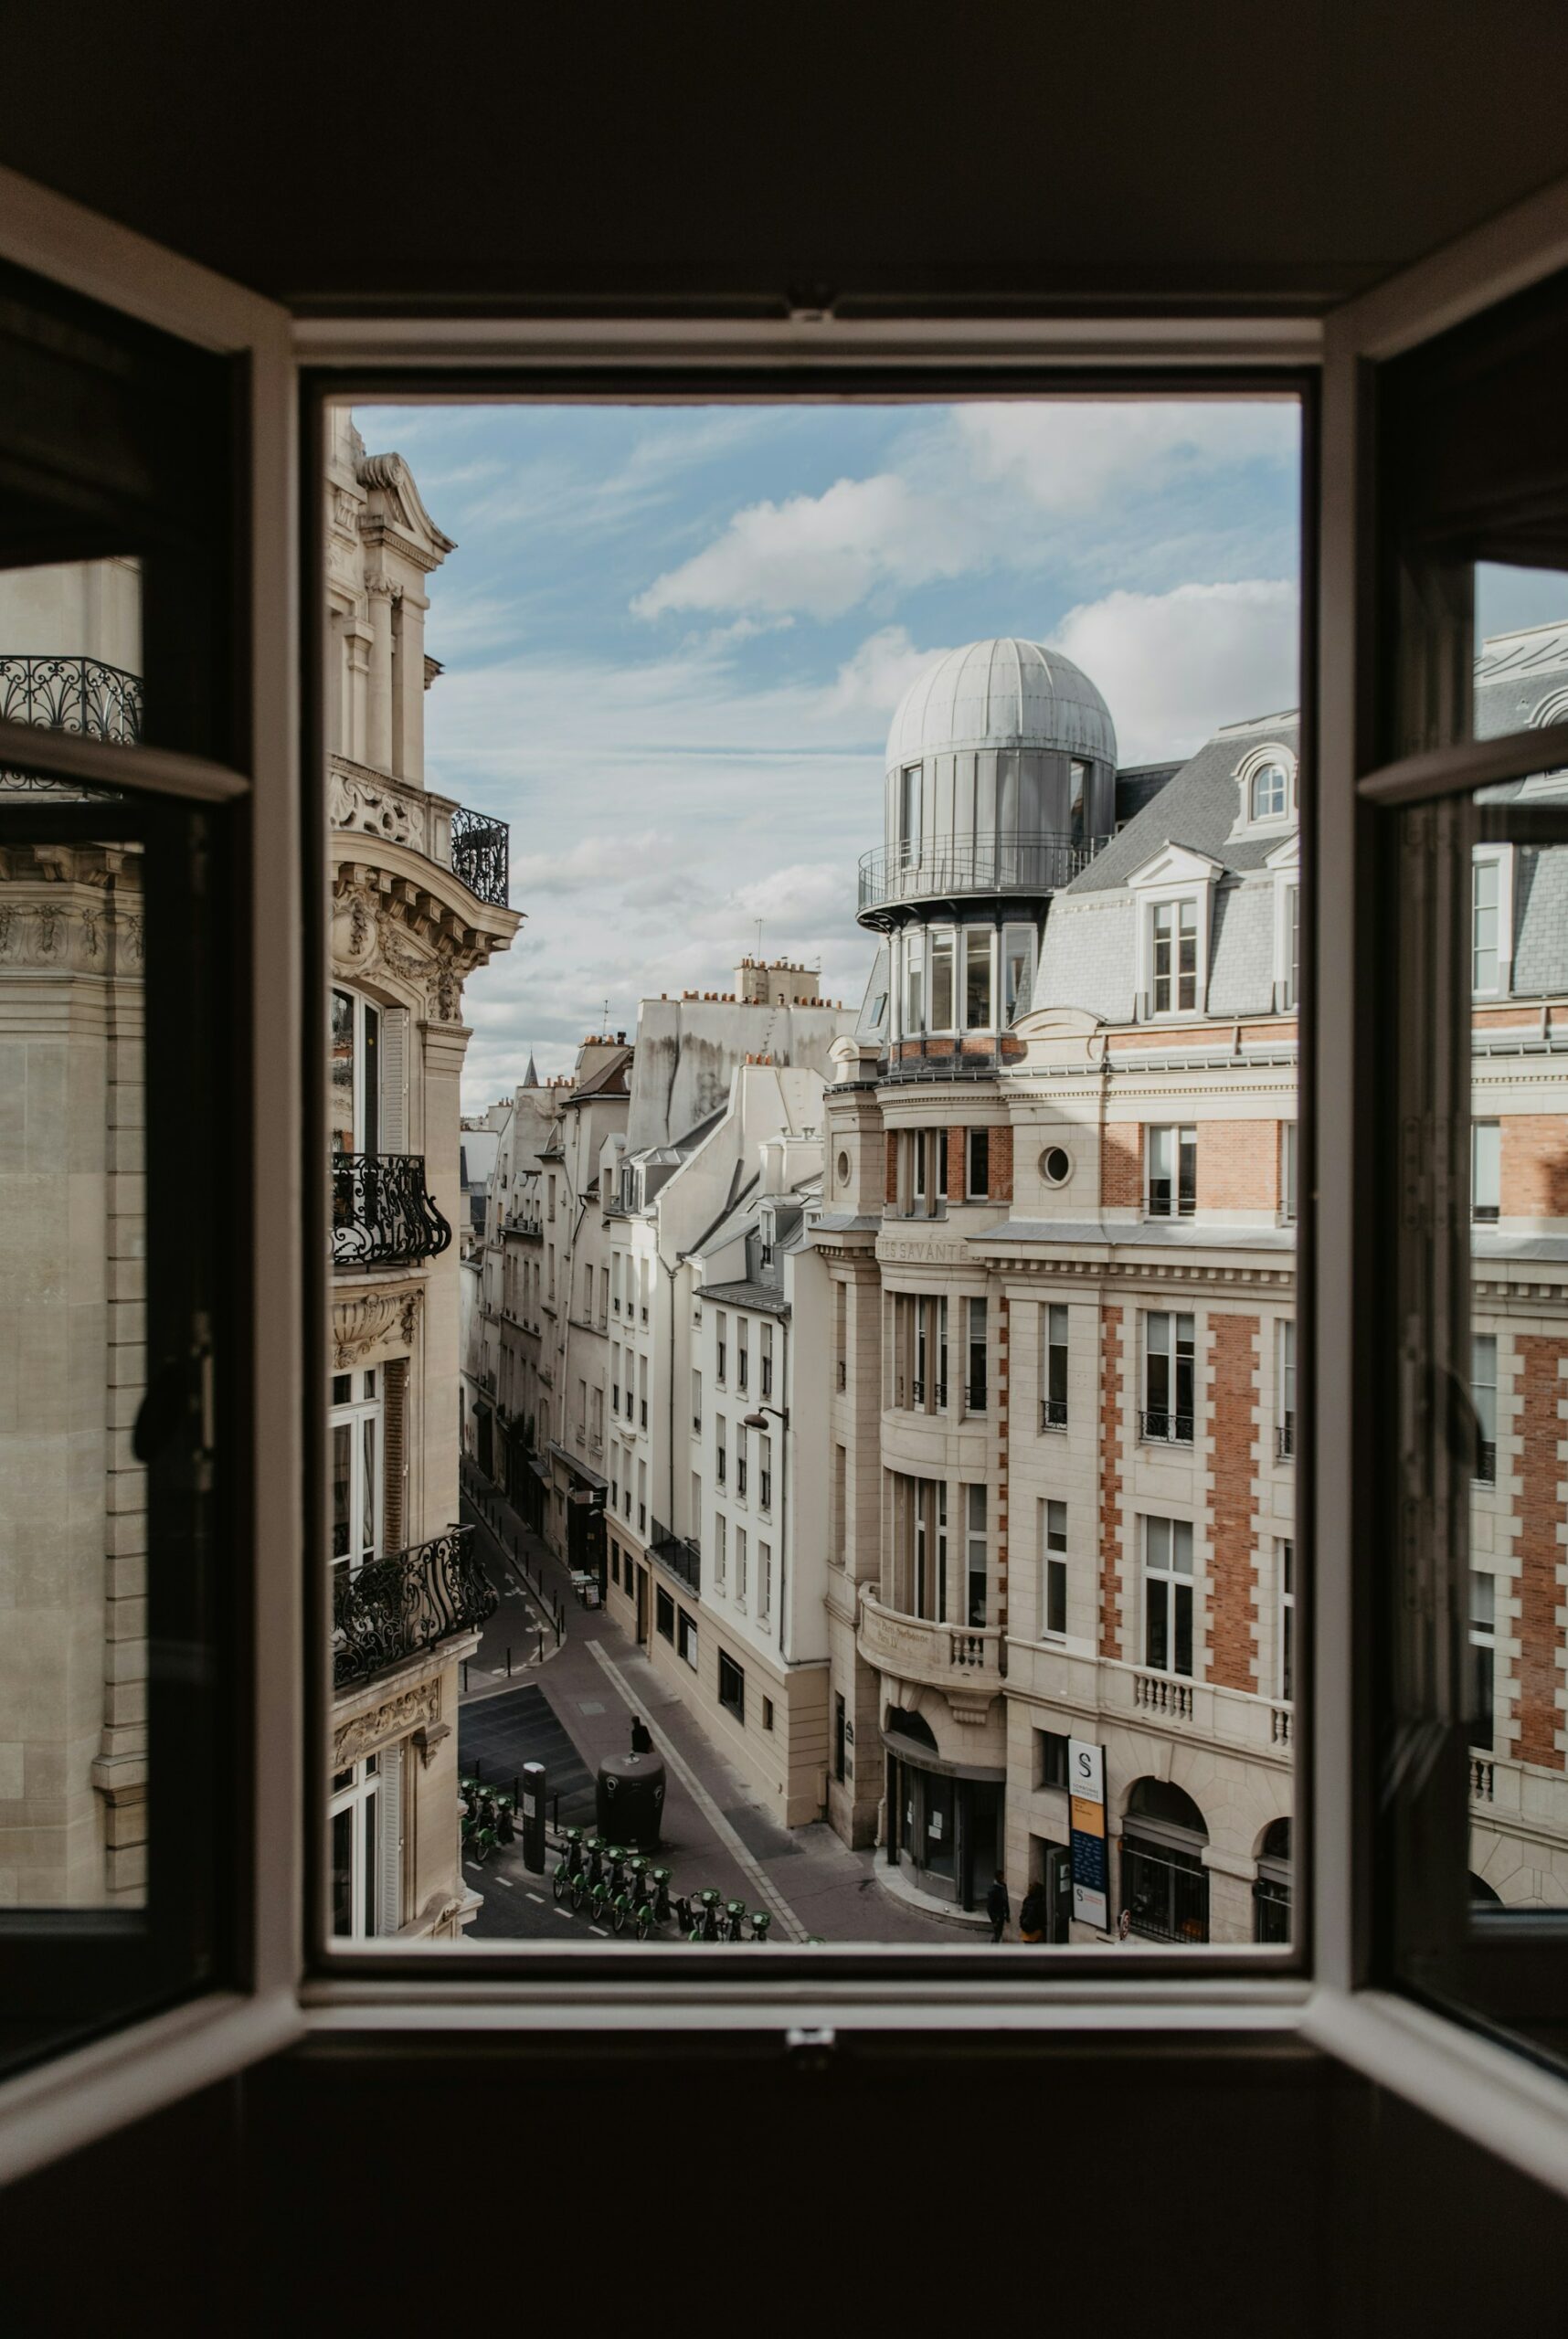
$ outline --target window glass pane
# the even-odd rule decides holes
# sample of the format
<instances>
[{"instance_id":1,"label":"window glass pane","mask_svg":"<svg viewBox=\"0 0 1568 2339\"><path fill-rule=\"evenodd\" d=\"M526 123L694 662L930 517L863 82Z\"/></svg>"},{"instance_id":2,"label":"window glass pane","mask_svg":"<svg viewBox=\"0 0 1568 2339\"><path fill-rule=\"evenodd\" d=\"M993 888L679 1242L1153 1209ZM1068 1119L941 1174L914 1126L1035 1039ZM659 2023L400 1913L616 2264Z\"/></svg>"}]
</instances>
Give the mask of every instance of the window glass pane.
<instances>
[{"instance_id":1,"label":"window glass pane","mask_svg":"<svg viewBox=\"0 0 1568 2339\"><path fill-rule=\"evenodd\" d=\"M189 882L199 855L222 859L213 818L155 803L116 802L15 770L0 775L0 1474L6 1490L0 1593L0 1941L22 1912L72 1911L71 1950L28 1985L26 2006L6 2007L0 2057L39 2036L195 1979L190 1926L210 1887L208 1824L218 1665L210 1576L218 1456L212 1399L224 1329L215 1314L208 1180L191 1178L192 1159L210 1157L219 1072L207 1032L223 996L205 908ZM200 1829L164 1859L151 1857L155 1831Z\"/></svg>"},{"instance_id":2,"label":"window glass pane","mask_svg":"<svg viewBox=\"0 0 1568 2339\"><path fill-rule=\"evenodd\" d=\"M792 728L807 686L833 690L865 609L801 623L795 566L763 548L772 607L704 615L705 557L735 512L808 503L816 409L753 409L723 472L704 439L722 412L662 407L658 426L682 455L669 507L616 494L571 552L525 482L577 509L588 483L639 476L647 418L630 407L467 409L467 448L440 408L358 414L333 442L330 586L343 727L334 758L334 982L379 1013L384 1156L397 1126L453 1240L381 1275L334 1275L334 1339L369 1320L383 1287L417 1295L410 1335L392 1310L369 1358L408 1368L402 1431L383 1392L380 1560L418 1551L450 1525L451 1422L426 1392L462 1385L462 1526L478 1573L453 1629L335 1686L334 1715L356 1726L420 1668L470 1758L510 1778L535 1734L567 1779L623 1741L614 1683L580 1705L526 1607L540 1568L559 1570L568 1649L594 1582L599 1472L624 1544L593 1632L615 1664L641 1649L683 1750L726 1809L741 1785L788 1832L829 1826L855 1866L855 1893L805 1929L948 1948L1004 1862L1018 1904L1031 1884L1034 1733L1105 1754L1106 1915L1061 1916L1050 1947L1109 1948L1123 1907L1161 1908L1161 1940L1253 1944L1261 1829L1292 1807L1295 1723L1280 1693L1276 1540L1291 1531L1291 1474L1277 1468L1282 1319L1296 1312L1279 1129L1295 1119L1295 716L1253 726L1248 709L1295 704L1297 418L1287 406L1180 404L1149 413L1231 481L1230 424L1249 442L1246 494L1266 504L1279 577L1244 614L1248 653L1174 602L1198 708L1164 714L1129 681L1167 655L1144 639L1143 585L1107 574L1104 638L983 641L977 578L944 577L954 652L925 608L888 615L911 644L860 747L827 758ZM405 1826L453 1898L482 1897L464 1932L477 1944L591 1940L586 1921L529 1901L510 1849L470 1872L438 1757L404 1764ZM526 822L514 908L461 890L439 816L421 847L384 826L456 799L491 828ZM698 632L770 710L757 757L722 722L704 661L672 693L642 688ZM1180 1847L1152 1834L1124 1874L1120 1844L1141 1781L1181 1774L1203 1807ZM396 912L413 853L422 888L471 936L442 1005L438 968L405 976L426 935ZM450 1162L493 1139L497 1161L478 1241L452 1215ZM1207 1829L1215 1854L1213 1906L1161 1879ZM744 928L732 968L689 884L696 868ZM431 753L415 770L412 651L443 669L422 701ZM507 1223L518 1168L553 1204L540 1233ZM520 780L516 738L573 779L557 800ZM538 1255L541 1305L518 1325L499 1297ZM860 858L858 905L822 881L838 836ZM499 676L535 675L523 730L497 714ZM951 451L975 425L967 407L919 416ZM857 420L891 464L910 415ZM1018 411L1044 437L1082 429L1067 405ZM705 1882L702 1833L676 1850L676 1889ZM596 1384L610 1392L611 1455L591 1447ZM1149 1031L1154 945L1167 1011L1191 1025ZM801 1867L769 1849L761 1864L786 1901ZM482 651L468 614L493 585L495 632ZM812 1771L813 1715L835 1719L832 1762ZM588 1320L608 1265L616 1343ZM384 543L420 554L418 583L388 567ZM583 846L586 803L619 849ZM1130 883L1161 856L1160 904ZM1005 1233L964 1237L980 1202ZM1093 407L1115 443L1124 407Z\"/></svg>"}]
</instances>

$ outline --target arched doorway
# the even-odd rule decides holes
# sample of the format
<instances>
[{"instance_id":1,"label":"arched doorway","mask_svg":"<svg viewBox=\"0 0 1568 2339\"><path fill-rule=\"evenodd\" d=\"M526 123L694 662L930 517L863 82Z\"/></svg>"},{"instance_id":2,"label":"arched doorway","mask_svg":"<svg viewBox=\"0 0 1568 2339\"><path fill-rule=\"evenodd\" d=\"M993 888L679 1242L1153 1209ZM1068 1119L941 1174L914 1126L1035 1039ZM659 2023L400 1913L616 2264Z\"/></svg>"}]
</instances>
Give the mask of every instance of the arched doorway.
<instances>
[{"instance_id":1,"label":"arched doorway","mask_svg":"<svg viewBox=\"0 0 1568 2339\"><path fill-rule=\"evenodd\" d=\"M1209 1838L1202 1815L1192 1798L1174 1783L1145 1776L1135 1783L1127 1804L1121 1840L1121 1909L1129 1916L1131 1932L1149 1939L1191 1944L1209 1939L1209 1879L1202 1856Z\"/></svg>"},{"instance_id":2,"label":"arched doorway","mask_svg":"<svg viewBox=\"0 0 1568 2339\"><path fill-rule=\"evenodd\" d=\"M886 1762L886 1856L888 1864L908 1869L910 1880L934 1898L952 1901L968 1910L984 1898L1001 1858L1004 1774L942 1760L931 1725L914 1710L889 1705L883 1723Z\"/></svg>"},{"instance_id":3,"label":"arched doorway","mask_svg":"<svg viewBox=\"0 0 1568 2339\"><path fill-rule=\"evenodd\" d=\"M1287 1816L1275 1819L1264 1831L1256 1851L1257 1873L1254 1887L1255 1940L1260 1943L1288 1944L1291 1937L1291 1822Z\"/></svg>"}]
</instances>

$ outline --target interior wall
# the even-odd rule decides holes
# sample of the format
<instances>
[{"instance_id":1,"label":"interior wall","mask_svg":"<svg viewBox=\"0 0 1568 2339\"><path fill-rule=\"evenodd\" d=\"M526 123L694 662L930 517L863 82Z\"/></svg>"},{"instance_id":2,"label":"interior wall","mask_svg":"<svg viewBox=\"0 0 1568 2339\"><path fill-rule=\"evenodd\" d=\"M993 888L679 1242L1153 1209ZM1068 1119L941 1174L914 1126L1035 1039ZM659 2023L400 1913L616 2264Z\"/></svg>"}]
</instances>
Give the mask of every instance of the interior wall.
<instances>
[{"instance_id":1,"label":"interior wall","mask_svg":"<svg viewBox=\"0 0 1568 2339\"><path fill-rule=\"evenodd\" d=\"M8 14L7 85L27 95L0 120L0 161L281 298L597 300L652 292L742 303L785 294L948 292L958 298L1262 298L1314 304L1344 297L1568 170L1568 11L1525 0L1301 0L1259 10L1255 0L1117 0L1077 9L994 0L980 18L873 0L801 0L774 10L614 5L582 13L475 0L444 19L411 0L386 0L365 20L331 18L296 0L237 9L164 0L151 13L90 0Z\"/></svg>"},{"instance_id":2,"label":"interior wall","mask_svg":"<svg viewBox=\"0 0 1568 2339\"><path fill-rule=\"evenodd\" d=\"M595 2048L569 2038L524 2046L313 2046L205 2093L14 2187L0 2205L6 2328L57 2339L115 2329L270 2339L278 2333L442 2329L457 2319L590 2330L626 2317L739 2330L964 2323L1389 2339L1395 2334L1518 2334L1536 2312L1560 2320L1568 2206L1328 2060L1291 2044L1138 2048L1102 2040L1049 2048L1000 2037L961 2048L890 2040L812 2061L768 2038L679 2053L673 2039Z\"/></svg>"}]
</instances>

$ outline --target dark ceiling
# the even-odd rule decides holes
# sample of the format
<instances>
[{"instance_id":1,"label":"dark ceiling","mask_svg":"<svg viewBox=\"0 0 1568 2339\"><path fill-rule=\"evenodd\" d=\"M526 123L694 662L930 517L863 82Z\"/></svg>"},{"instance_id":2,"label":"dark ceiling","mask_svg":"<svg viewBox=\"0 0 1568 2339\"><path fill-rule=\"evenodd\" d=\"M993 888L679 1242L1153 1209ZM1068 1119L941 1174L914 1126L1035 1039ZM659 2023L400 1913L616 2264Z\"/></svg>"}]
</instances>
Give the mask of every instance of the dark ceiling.
<instances>
[{"instance_id":1,"label":"dark ceiling","mask_svg":"<svg viewBox=\"0 0 1568 2339\"><path fill-rule=\"evenodd\" d=\"M1568 10L1557 0L1009 0L965 9L875 0L786 0L772 6L650 0L641 8L519 0L514 5L216 6L211 0L59 0L8 15L0 160L274 295L305 303L360 301L524 302L686 295L741 302L800 292L980 299L1327 302L1393 270L1568 169Z\"/></svg>"}]
</instances>

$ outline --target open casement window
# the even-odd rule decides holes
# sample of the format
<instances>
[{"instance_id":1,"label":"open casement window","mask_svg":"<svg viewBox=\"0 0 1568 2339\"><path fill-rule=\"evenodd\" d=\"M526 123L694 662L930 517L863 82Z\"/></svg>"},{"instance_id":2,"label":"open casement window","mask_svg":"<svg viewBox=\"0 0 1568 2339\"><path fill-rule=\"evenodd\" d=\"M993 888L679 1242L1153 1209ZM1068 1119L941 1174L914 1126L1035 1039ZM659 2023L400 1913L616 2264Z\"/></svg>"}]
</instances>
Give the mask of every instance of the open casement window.
<instances>
[{"instance_id":1,"label":"open casement window","mask_svg":"<svg viewBox=\"0 0 1568 2339\"><path fill-rule=\"evenodd\" d=\"M165 2009L186 2036L233 2018L238 1991L276 1989L293 1968L292 1833L270 1910L250 1890L258 1789L295 1801L300 1681L286 1680L262 1720L250 1670L260 1600L277 1620L294 1603L301 1472L299 976L290 376L282 313L6 178L0 210L0 1037L8 1136L0 1173L0 1305L25 1382L0 1431L13 1533L25 1483L26 1567L9 1575L0 1646L0 2068L8 2070ZM266 929L267 999L254 979Z\"/></svg>"},{"instance_id":2,"label":"open casement window","mask_svg":"<svg viewBox=\"0 0 1568 2339\"><path fill-rule=\"evenodd\" d=\"M1568 678L1568 276L1555 276L1362 367L1361 427L1376 505L1366 516L1361 638L1369 681L1359 751L1367 917L1357 962L1368 1106L1358 1148L1369 1276L1383 1275L1383 1300L1361 1316L1376 1459L1365 1462L1363 1532L1383 1557L1370 1589L1378 1620L1380 1733L1368 1785L1381 1923L1372 1954L1389 1981L1560 2059L1568 2055L1568 1667L1561 1624L1562 1395L1568 1361L1568 931L1554 909L1568 877L1568 734L1551 696Z\"/></svg>"}]
</instances>

